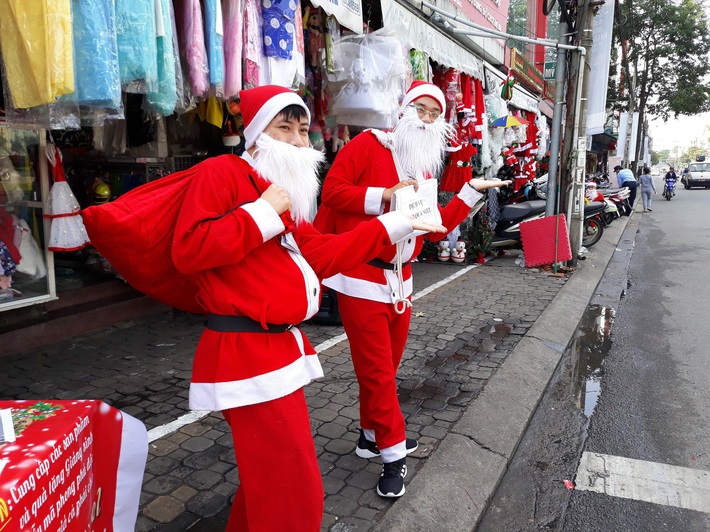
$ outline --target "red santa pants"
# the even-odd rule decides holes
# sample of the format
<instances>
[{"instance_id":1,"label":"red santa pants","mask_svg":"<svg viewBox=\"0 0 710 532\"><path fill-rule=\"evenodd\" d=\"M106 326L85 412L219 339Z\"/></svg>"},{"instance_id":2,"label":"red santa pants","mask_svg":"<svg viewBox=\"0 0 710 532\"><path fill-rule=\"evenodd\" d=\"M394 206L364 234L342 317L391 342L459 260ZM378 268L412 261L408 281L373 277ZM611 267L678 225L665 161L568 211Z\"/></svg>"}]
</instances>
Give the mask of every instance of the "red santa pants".
<instances>
[{"instance_id":1,"label":"red santa pants","mask_svg":"<svg viewBox=\"0 0 710 532\"><path fill-rule=\"evenodd\" d=\"M395 461L405 456L405 425L397 394L396 373L402 357L408 335L411 313L410 307L401 315L395 312L394 305L352 297L338 293L338 304L342 323L349 340L354 368L360 389L360 406L361 428L374 430L376 442L385 462ZM393 446L398 446L397 450L387 451Z\"/></svg>"},{"instance_id":2,"label":"red santa pants","mask_svg":"<svg viewBox=\"0 0 710 532\"><path fill-rule=\"evenodd\" d=\"M240 485L235 496L226 530L228 532L281 532L288 531L319 532L324 508L324 495L322 481L310 428L309 417L303 388L287 396L268 402L226 410L222 412L231 428L239 473Z\"/></svg>"}]
</instances>

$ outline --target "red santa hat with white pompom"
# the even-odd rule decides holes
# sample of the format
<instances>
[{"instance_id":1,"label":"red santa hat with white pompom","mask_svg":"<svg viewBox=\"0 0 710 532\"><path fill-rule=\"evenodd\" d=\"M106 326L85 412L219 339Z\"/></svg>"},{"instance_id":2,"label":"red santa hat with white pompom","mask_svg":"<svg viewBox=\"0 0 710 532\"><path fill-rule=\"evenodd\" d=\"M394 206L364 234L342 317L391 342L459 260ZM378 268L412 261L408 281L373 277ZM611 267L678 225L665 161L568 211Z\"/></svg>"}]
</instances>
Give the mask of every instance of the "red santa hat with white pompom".
<instances>
[{"instance_id":1,"label":"red santa hat with white pompom","mask_svg":"<svg viewBox=\"0 0 710 532\"><path fill-rule=\"evenodd\" d=\"M310 112L301 98L293 91L284 87L273 85L267 85L240 91L240 100L239 104L244 125L245 149L252 147L260 135L273 119L284 109L291 105L298 105L304 109L310 122Z\"/></svg>"},{"instance_id":2,"label":"red santa hat with white pompom","mask_svg":"<svg viewBox=\"0 0 710 532\"><path fill-rule=\"evenodd\" d=\"M443 92L435 85L431 83L423 81L414 81L405 95L402 103L402 107L412 104L416 100L422 97L429 97L437 101L440 106L442 113L446 110L446 101Z\"/></svg>"}]
</instances>

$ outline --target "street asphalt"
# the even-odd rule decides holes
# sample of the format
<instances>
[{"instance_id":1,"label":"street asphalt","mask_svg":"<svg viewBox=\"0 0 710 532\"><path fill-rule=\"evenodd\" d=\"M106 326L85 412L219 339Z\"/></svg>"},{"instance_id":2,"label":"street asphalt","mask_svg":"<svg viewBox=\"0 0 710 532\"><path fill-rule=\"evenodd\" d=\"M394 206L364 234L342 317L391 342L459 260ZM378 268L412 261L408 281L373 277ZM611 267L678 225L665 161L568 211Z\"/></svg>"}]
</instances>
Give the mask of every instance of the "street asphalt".
<instances>
[{"instance_id":1,"label":"street asphalt","mask_svg":"<svg viewBox=\"0 0 710 532\"><path fill-rule=\"evenodd\" d=\"M395 500L378 498L374 489L381 470L378 460L362 460L353 453L358 434L358 389L342 327L307 324L302 327L320 354L326 378L306 386L312 428L325 488L325 510L322 531L340 532L381 531L473 531L505 472L550 379L620 242L629 218L623 217L606 229L603 237L569 278L554 277L536 269L525 269L518 265L513 251L479 266L415 263L415 297L410 337L398 375L401 405L406 418L408 436L419 438L420 448L409 457L405 496ZM1 358L7 377L1 399L100 399L141 420L149 430L150 446L136 531L218 531L224 528L232 498L239 481L229 430L220 413L190 413L186 404L192 358L204 321L201 317L169 311Z\"/></svg>"}]
</instances>

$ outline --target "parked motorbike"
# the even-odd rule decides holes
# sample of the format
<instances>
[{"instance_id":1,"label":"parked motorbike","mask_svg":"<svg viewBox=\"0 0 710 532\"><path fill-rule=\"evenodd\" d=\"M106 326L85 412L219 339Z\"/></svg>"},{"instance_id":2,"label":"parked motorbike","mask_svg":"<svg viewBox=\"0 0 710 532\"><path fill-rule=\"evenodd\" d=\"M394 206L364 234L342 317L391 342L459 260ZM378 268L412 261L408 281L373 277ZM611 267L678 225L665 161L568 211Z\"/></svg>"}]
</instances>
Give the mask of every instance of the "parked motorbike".
<instances>
[{"instance_id":1,"label":"parked motorbike","mask_svg":"<svg viewBox=\"0 0 710 532\"><path fill-rule=\"evenodd\" d=\"M597 201L588 203L584 207L584 221L583 228L582 245L588 248L597 243L603 235L604 225L602 218L606 206L604 202L595 202Z\"/></svg>"},{"instance_id":2,"label":"parked motorbike","mask_svg":"<svg viewBox=\"0 0 710 532\"><path fill-rule=\"evenodd\" d=\"M623 214L630 211L630 207L628 201L630 194L630 189L623 187L622 188L606 189L601 192L604 202L606 206L602 215L602 222L606 227L612 222Z\"/></svg>"}]
</instances>

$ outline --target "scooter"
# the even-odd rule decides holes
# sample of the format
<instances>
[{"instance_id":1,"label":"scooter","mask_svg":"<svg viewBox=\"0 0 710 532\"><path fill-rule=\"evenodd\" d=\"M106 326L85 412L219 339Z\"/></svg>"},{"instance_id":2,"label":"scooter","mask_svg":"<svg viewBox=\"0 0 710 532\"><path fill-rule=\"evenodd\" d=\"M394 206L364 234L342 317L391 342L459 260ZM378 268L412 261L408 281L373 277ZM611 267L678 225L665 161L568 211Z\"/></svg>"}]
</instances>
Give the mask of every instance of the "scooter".
<instances>
[{"instance_id":1,"label":"scooter","mask_svg":"<svg viewBox=\"0 0 710 532\"><path fill-rule=\"evenodd\" d=\"M546 203L544 200L532 200L519 203L504 205L500 210L500 217L496 220L495 232L491 242L491 249L522 249L522 244L520 230L520 223L541 218L545 216Z\"/></svg>"},{"instance_id":2,"label":"scooter","mask_svg":"<svg viewBox=\"0 0 710 532\"><path fill-rule=\"evenodd\" d=\"M663 195L669 202L674 195L675 195L676 179L666 179L663 192Z\"/></svg>"}]
</instances>

